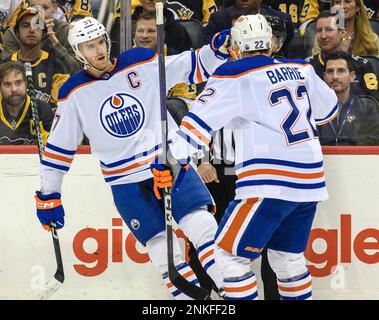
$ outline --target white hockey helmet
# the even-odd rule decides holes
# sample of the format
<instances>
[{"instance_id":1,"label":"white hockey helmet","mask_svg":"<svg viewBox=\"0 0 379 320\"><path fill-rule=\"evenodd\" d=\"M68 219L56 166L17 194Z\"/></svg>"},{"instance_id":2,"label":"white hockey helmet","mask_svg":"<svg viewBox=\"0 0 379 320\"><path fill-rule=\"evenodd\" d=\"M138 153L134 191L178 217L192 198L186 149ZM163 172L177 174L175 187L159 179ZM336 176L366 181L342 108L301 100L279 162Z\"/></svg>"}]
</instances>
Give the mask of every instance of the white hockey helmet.
<instances>
[{"instance_id":1,"label":"white hockey helmet","mask_svg":"<svg viewBox=\"0 0 379 320\"><path fill-rule=\"evenodd\" d=\"M110 57L111 41L109 36L103 24L102 25L99 21L92 17L85 17L85 18L72 22L69 27L68 40L75 53L78 60L79 60L87 66L93 67L89 63L84 57L81 52L79 47L81 43L95 39L99 37L104 36L106 40L107 44L108 52L108 58Z\"/></svg>"},{"instance_id":2,"label":"white hockey helmet","mask_svg":"<svg viewBox=\"0 0 379 320\"><path fill-rule=\"evenodd\" d=\"M243 15L238 18L235 22L231 30L231 37L232 49L238 59L242 52L264 50L271 49L272 32L271 28L264 16L260 14L255 14L253 15Z\"/></svg>"}]
</instances>

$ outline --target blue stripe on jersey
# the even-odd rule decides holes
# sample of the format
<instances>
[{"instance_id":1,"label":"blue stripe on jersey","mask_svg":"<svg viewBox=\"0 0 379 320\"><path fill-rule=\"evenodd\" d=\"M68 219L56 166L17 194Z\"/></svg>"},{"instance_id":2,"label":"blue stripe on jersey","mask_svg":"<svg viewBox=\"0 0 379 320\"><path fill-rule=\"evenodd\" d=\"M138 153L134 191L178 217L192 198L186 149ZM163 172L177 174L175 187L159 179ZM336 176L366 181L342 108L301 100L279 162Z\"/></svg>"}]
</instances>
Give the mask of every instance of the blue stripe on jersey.
<instances>
[{"instance_id":1,"label":"blue stripe on jersey","mask_svg":"<svg viewBox=\"0 0 379 320\"><path fill-rule=\"evenodd\" d=\"M304 300L312 296L312 292L311 291L307 293L299 296L293 297L291 297L280 295L282 300Z\"/></svg>"},{"instance_id":2,"label":"blue stripe on jersey","mask_svg":"<svg viewBox=\"0 0 379 320\"><path fill-rule=\"evenodd\" d=\"M337 111L339 106L338 103L336 105L329 114L325 117L321 119L315 119L316 122L322 122L329 118L333 116L336 111Z\"/></svg>"},{"instance_id":3,"label":"blue stripe on jersey","mask_svg":"<svg viewBox=\"0 0 379 320\"><path fill-rule=\"evenodd\" d=\"M206 78L208 79L210 76L210 75L205 68L201 60L200 55L199 56L200 65L203 71Z\"/></svg>"},{"instance_id":4,"label":"blue stripe on jersey","mask_svg":"<svg viewBox=\"0 0 379 320\"><path fill-rule=\"evenodd\" d=\"M224 300L252 300L256 298L257 298L258 294L257 290L256 293L255 291L252 295L245 297L238 298L236 297L230 297L225 295L224 298Z\"/></svg>"},{"instance_id":5,"label":"blue stripe on jersey","mask_svg":"<svg viewBox=\"0 0 379 320\"><path fill-rule=\"evenodd\" d=\"M202 147L194 140L188 135L183 132L180 130L176 132L178 133L177 134L187 142L192 145L192 146L198 150L201 150Z\"/></svg>"},{"instance_id":6,"label":"blue stripe on jersey","mask_svg":"<svg viewBox=\"0 0 379 320\"><path fill-rule=\"evenodd\" d=\"M150 169L150 165L146 164L149 166L146 168L141 170L128 174L118 176L114 176L105 178L105 182L109 183L110 182L114 181L123 177L124 177L136 174L137 173L145 171Z\"/></svg>"},{"instance_id":7,"label":"blue stripe on jersey","mask_svg":"<svg viewBox=\"0 0 379 320\"><path fill-rule=\"evenodd\" d=\"M155 53L154 51L149 49L140 47L141 48L134 48L125 52L121 53L117 58L117 63L115 68L110 73L110 77L106 78L96 78L92 77L83 71L81 71L68 79L60 88L58 96L58 100L64 99L77 87L89 82L94 81L107 81L115 74L119 71L137 63L143 62L148 60L154 57Z\"/></svg>"},{"instance_id":8,"label":"blue stripe on jersey","mask_svg":"<svg viewBox=\"0 0 379 320\"><path fill-rule=\"evenodd\" d=\"M285 181L275 180L250 180L248 181L237 182L236 184L236 188L239 188L249 186L270 185L284 186L286 187L298 189L315 189L322 188L326 186L325 182L324 182L309 184L294 183Z\"/></svg>"},{"instance_id":9,"label":"blue stripe on jersey","mask_svg":"<svg viewBox=\"0 0 379 320\"><path fill-rule=\"evenodd\" d=\"M52 168L64 171L69 171L69 167L64 166L55 164L44 160L42 160L41 163L42 164L49 167L53 167Z\"/></svg>"},{"instance_id":10,"label":"blue stripe on jersey","mask_svg":"<svg viewBox=\"0 0 379 320\"><path fill-rule=\"evenodd\" d=\"M197 248L196 251L199 253L200 252L204 249L214 244L214 243L213 239L212 241L210 241Z\"/></svg>"},{"instance_id":11,"label":"blue stripe on jersey","mask_svg":"<svg viewBox=\"0 0 379 320\"><path fill-rule=\"evenodd\" d=\"M238 164L237 163L235 167L237 170L250 165L253 164L269 164L286 166L298 168L313 169L317 168L321 168L323 165L323 161L318 162L314 163L305 163L295 162L283 160L275 159L261 158L257 158L255 159L251 159Z\"/></svg>"},{"instance_id":12,"label":"blue stripe on jersey","mask_svg":"<svg viewBox=\"0 0 379 320\"><path fill-rule=\"evenodd\" d=\"M284 63L292 63L308 65L311 64L307 61L302 59L294 59L280 58L276 58L274 59Z\"/></svg>"},{"instance_id":13,"label":"blue stripe on jersey","mask_svg":"<svg viewBox=\"0 0 379 320\"><path fill-rule=\"evenodd\" d=\"M47 143L46 145L46 149L47 148L60 153L63 154L71 156L75 155L76 151L75 149L74 151L61 148L53 145L49 143Z\"/></svg>"},{"instance_id":14,"label":"blue stripe on jersey","mask_svg":"<svg viewBox=\"0 0 379 320\"><path fill-rule=\"evenodd\" d=\"M110 168L118 166L126 163L141 157L146 156L161 148L162 144L158 144L160 145L157 145L153 148L149 150L135 155L129 158L121 160L118 161L113 163L107 164L101 161L101 165L106 166L104 167Z\"/></svg>"},{"instance_id":15,"label":"blue stripe on jersey","mask_svg":"<svg viewBox=\"0 0 379 320\"><path fill-rule=\"evenodd\" d=\"M264 56L253 56L255 57L250 57L222 64L221 66L217 68L213 75L220 76L233 76L256 69L278 63L280 67L280 63L286 64L293 63L298 64L309 65L309 63L304 60L296 59L280 59Z\"/></svg>"},{"instance_id":16,"label":"blue stripe on jersey","mask_svg":"<svg viewBox=\"0 0 379 320\"><path fill-rule=\"evenodd\" d=\"M191 54L191 71L189 75L189 79L188 79L190 84L194 84L195 83L194 79L194 75L196 67L196 51L192 51Z\"/></svg>"},{"instance_id":17,"label":"blue stripe on jersey","mask_svg":"<svg viewBox=\"0 0 379 320\"><path fill-rule=\"evenodd\" d=\"M186 116L192 119L193 120L200 126L204 129L205 129L211 136L214 132L211 127L208 126L204 121L194 114L190 112L189 112Z\"/></svg>"},{"instance_id":18,"label":"blue stripe on jersey","mask_svg":"<svg viewBox=\"0 0 379 320\"><path fill-rule=\"evenodd\" d=\"M155 52L153 50L141 47L137 47L139 48L134 48L126 51L122 53L117 56L117 65L111 73L111 75L112 75L123 69L140 62L146 61L154 57L155 56Z\"/></svg>"}]
</instances>

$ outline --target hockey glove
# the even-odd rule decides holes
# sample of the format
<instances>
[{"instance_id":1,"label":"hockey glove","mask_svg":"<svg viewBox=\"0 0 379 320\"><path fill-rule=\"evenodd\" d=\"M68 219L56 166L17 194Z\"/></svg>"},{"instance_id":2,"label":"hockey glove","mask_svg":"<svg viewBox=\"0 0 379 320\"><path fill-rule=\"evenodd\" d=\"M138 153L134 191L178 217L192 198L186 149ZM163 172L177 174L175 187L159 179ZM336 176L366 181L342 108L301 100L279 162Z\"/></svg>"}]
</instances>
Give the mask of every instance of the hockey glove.
<instances>
[{"instance_id":1,"label":"hockey glove","mask_svg":"<svg viewBox=\"0 0 379 320\"><path fill-rule=\"evenodd\" d=\"M36 202L37 212L37 216L42 225L45 230L50 231L52 226L58 229L62 228L64 225L64 211L63 207L61 203L61 193L54 193L47 195L43 195L41 192L37 191L35 196Z\"/></svg>"},{"instance_id":2,"label":"hockey glove","mask_svg":"<svg viewBox=\"0 0 379 320\"><path fill-rule=\"evenodd\" d=\"M161 200L160 189L169 188L173 187L173 183L174 179L172 171L169 166L163 164L162 157L155 157L155 160L151 163L150 168L153 174L154 184L154 193L158 200ZM189 166L188 160L183 162L177 162L178 166L180 166L179 171L175 183L178 187L183 179L185 172L188 170Z\"/></svg>"},{"instance_id":3,"label":"hockey glove","mask_svg":"<svg viewBox=\"0 0 379 320\"><path fill-rule=\"evenodd\" d=\"M211 47L217 57L221 59L228 59L230 56L229 50L228 50L230 46L231 36L230 34L231 30L229 29L225 29L218 33L213 36L211 43Z\"/></svg>"}]
</instances>

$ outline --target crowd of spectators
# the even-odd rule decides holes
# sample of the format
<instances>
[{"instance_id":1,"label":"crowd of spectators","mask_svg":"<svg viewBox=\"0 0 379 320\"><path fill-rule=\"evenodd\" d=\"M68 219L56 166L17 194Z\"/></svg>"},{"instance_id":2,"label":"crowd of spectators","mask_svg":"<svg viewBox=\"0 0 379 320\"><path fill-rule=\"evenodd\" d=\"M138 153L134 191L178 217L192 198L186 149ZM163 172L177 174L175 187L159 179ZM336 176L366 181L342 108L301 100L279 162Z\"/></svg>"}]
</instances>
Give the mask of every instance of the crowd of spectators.
<instances>
[{"instance_id":1,"label":"crowd of spectators","mask_svg":"<svg viewBox=\"0 0 379 320\"><path fill-rule=\"evenodd\" d=\"M167 55L177 54L186 50L194 50L210 41L213 35L224 29L230 28L239 16L258 12L266 16L273 29L274 54L278 57L304 59L313 65L317 73L337 94L342 84L349 93L347 100L340 99L341 109L335 123L319 131L321 143L325 145L379 145L378 99L379 41L379 1L371 0L165 0L165 51ZM0 116L0 144L34 144L34 131L30 129L30 137L25 138L25 130L21 124L31 118L26 94L22 102L17 100L20 88L12 84L17 83L22 64L29 61L32 66L36 99L42 106L48 105L54 114L57 104L57 94L60 86L73 74L81 70L82 65L76 58L67 38L70 22L89 16L97 16L101 0L3 0L0 4ZM155 21L155 0L132 0L132 47L145 47L157 50L157 31ZM205 85L188 85L183 83L171 88L169 96L185 102L189 106ZM116 3L110 32L112 41L111 57L116 57L119 52L120 26L120 3ZM10 101L19 101L18 108L14 108ZM45 120L44 128L48 133L49 125ZM174 110L179 107L172 102L171 106ZM343 107L349 104L348 113ZM334 128L338 122L338 131ZM326 62L332 65L329 69Z\"/></svg>"}]
</instances>

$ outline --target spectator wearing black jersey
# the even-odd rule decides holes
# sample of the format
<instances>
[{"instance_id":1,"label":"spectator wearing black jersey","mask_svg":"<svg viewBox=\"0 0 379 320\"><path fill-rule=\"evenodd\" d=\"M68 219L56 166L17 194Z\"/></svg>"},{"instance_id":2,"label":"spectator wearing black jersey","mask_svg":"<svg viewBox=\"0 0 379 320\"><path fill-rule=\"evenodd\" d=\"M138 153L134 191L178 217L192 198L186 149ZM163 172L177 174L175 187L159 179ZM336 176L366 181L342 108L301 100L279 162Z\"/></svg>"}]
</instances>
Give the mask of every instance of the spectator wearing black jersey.
<instances>
[{"instance_id":1,"label":"spectator wearing black jersey","mask_svg":"<svg viewBox=\"0 0 379 320\"><path fill-rule=\"evenodd\" d=\"M31 117L30 98L27 94L27 88L24 70L22 63L11 61L0 65L0 144L10 145L13 144L23 145L36 144L36 136ZM40 119L40 127L44 144L45 144L53 119L53 113L48 105L40 101L37 101L37 107Z\"/></svg>"},{"instance_id":2,"label":"spectator wearing black jersey","mask_svg":"<svg viewBox=\"0 0 379 320\"><path fill-rule=\"evenodd\" d=\"M370 145L379 145L379 111L378 104L374 99L369 96L357 96L351 92L350 84L354 81L355 75L354 67L351 56L344 52L340 51L329 54L325 60L326 69L324 75L325 81L336 93L338 98L339 110L336 118L327 124L319 127L319 137L321 145L357 145L361 146Z\"/></svg>"},{"instance_id":3,"label":"spectator wearing black jersey","mask_svg":"<svg viewBox=\"0 0 379 320\"><path fill-rule=\"evenodd\" d=\"M33 80L37 99L51 105L52 109L56 108L56 103L60 86L71 76L66 67L59 58L46 51L42 50L42 40L46 30L41 14L36 8L28 7L21 11L18 17L14 29L15 33L19 40L20 46L19 50L3 61L13 61L30 62L32 66L33 76Z\"/></svg>"}]
</instances>

